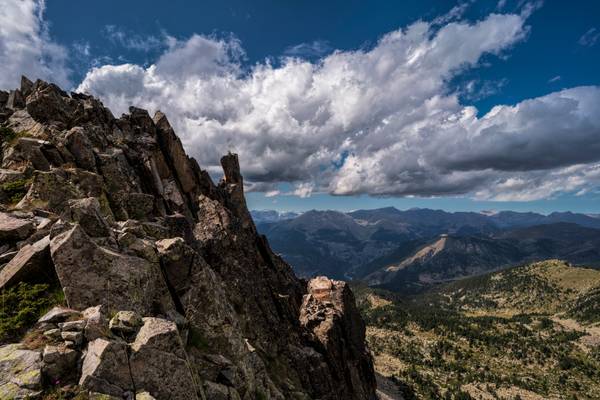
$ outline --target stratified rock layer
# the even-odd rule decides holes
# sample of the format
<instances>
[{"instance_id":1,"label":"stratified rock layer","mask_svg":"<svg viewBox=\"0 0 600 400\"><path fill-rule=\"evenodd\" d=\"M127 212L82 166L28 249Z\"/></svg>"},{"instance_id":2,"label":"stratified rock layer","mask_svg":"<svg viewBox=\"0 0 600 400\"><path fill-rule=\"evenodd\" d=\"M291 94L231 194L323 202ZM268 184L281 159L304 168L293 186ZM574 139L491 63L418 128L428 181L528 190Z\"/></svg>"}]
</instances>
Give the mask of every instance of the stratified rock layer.
<instances>
[{"instance_id":1,"label":"stratified rock layer","mask_svg":"<svg viewBox=\"0 0 600 400\"><path fill-rule=\"evenodd\" d=\"M67 94L54 85L24 78L21 89L0 96L1 155L0 166L2 181L12 184L0 186L0 259L10 263L0 270L0 290L24 280L59 281L71 310L56 309L40 323L50 344L36 353L15 353L19 348L3 347L0 354L19 355L32 360L31 371L41 371L47 380L64 377L95 398L101 396L167 399L354 399L375 399L375 382L371 359L364 343L364 325L356 309L352 293L344 283L318 278L308 283L298 280L284 261L272 252L265 238L257 232L246 205L237 155L229 154L221 159L225 177L216 185L194 159L188 157L164 114L157 112L152 119L145 110L134 108L117 120L96 98L82 94ZM14 387L10 390L36 393L41 383Z\"/></svg>"}]
</instances>

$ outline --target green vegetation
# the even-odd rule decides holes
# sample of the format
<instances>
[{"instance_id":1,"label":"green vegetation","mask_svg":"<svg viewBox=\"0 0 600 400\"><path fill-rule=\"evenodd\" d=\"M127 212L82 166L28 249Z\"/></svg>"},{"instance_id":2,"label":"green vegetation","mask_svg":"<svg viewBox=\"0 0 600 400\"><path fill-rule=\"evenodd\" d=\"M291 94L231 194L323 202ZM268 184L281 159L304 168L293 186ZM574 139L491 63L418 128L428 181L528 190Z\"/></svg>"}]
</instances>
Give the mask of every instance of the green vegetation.
<instances>
[{"instance_id":1,"label":"green vegetation","mask_svg":"<svg viewBox=\"0 0 600 400\"><path fill-rule=\"evenodd\" d=\"M53 288L46 284L36 284L34 285L21 282L18 286L4 290L0 294L0 343L4 343L17 340L53 305L64 303L64 296L62 290Z\"/></svg>"},{"instance_id":2,"label":"green vegetation","mask_svg":"<svg viewBox=\"0 0 600 400\"><path fill-rule=\"evenodd\" d=\"M19 132L15 132L12 128L4 126L0 126L0 144L3 143L14 144L18 138L22 137L26 137L30 135L28 133L27 131Z\"/></svg>"},{"instance_id":3,"label":"green vegetation","mask_svg":"<svg viewBox=\"0 0 600 400\"><path fill-rule=\"evenodd\" d=\"M17 133L15 131L8 127L0 126L0 138L2 142L12 142L17 137Z\"/></svg>"},{"instance_id":4,"label":"green vegetation","mask_svg":"<svg viewBox=\"0 0 600 400\"><path fill-rule=\"evenodd\" d=\"M406 399L512 399L519 398L542 399L561 399L565 398L592 399L600 398L600 327L598 323L600 291L600 271L572 267L559 261L547 261L446 284L420 296L409 297L361 286L354 287L360 309L368 326L367 337L379 373L400 383Z\"/></svg>"},{"instance_id":5,"label":"green vegetation","mask_svg":"<svg viewBox=\"0 0 600 400\"><path fill-rule=\"evenodd\" d=\"M31 183L31 179L20 179L18 180L12 181L0 184L0 190L3 191L8 198L10 203L18 203L26 194Z\"/></svg>"}]
</instances>

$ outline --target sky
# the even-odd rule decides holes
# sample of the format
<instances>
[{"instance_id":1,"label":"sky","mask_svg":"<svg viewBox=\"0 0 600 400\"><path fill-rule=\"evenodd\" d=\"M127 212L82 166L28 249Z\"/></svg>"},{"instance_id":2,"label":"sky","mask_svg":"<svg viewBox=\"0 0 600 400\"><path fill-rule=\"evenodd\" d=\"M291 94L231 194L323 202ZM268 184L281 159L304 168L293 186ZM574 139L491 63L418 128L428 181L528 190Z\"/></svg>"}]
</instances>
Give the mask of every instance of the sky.
<instances>
[{"instance_id":1,"label":"sky","mask_svg":"<svg viewBox=\"0 0 600 400\"><path fill-rule=\"evenodd\" d=\"M449 210L491 210L600 212L600 2L577 0L567 2L531 0L458 1L265 1L148 1L80 1L0 0L0 89L17 88L21 74L52 81L65 88L97 95L118 117L132 105L166 113L188 152L217 179L220 175L219 157L228 151L238 152L251 208L284 210L430 207Z\"/></svg>"}]
</instances>

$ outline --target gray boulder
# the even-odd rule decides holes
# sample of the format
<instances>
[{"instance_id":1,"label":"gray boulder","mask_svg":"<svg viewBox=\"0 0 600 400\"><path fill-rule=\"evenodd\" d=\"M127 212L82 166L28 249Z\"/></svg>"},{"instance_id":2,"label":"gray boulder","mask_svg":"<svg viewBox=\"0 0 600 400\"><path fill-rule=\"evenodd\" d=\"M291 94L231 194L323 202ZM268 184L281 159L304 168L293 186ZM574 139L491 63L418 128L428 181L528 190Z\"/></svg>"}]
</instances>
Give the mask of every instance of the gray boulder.
<instances>
[{"instance_id":1,"label":"gray boulder","mask_svg":"<svg viewBox=\"0 0 600 400\"><path fill-rule=\"evenodd\" d=\"M49 262L49 251L50 241L49 236L47 236L31 245L24 245L19 251L0 272L0 289L11 287L21 282L30 282L35 283L46 282L51 282L56 279L54 270Z\"/></svg>"},{"instance_id":2,"label":"gray boulder","mask_svg":"<svg viewBox=\"0 0 600 400\"><path fill-rule=\"evenodd\" d=\"M118 397L122 397L125 391L133 391L134 386L130 374L128 359L127 344L100 338L88 343L87 352L83 362L81 376L78 384L85 389L91 391Z\"/></svg>"},{"instance_id":3,"label":"gray boulder","mask_svg":"<svg viewBox=\"0 0 600 400\"><path fill-rule=\"evenodd\" d=\"M100 204L97 198L93 197L88 198L72 200L68 202L69 206L63 213L61 217L63 220L71 222L77 222L90 237L105 237L110 235L110 227L102 215Z\"/></svg>"},{"instance_id":4,"label":"gray boulder","mask_svg":"<svg viewBox=\"0 0 600 400\"><path fill-rule=\"evenodd\" d=\"M40 352L21 349L19 344L11 344L0 347L0 399L25 399L38 397L41 392L42 386L41 357Z\"/></svg>"},{"instance_id":5,"label":"gray boulder","mask_svg":"<svg viewBox=\"0 0 600 400\"><path fill-rule=\"evenodd\" d=\"M51 323L57 323L65 321L70 318L74 317L78 317L81 315L78 311L63 307L58 306L54 307L38 320L38 324Z\"/></svg>"},{"instance_id":6,"label":"gray boulder","mask_svg":"<svg viewBox=\"0 0 600 400\"><path fill-rule=\"evenodd\" d=\"M0 242L21 240L25 239L34 232L35 228L33 221L30 219L16 218L6 213L0 212Z\"/></svg>"},{"instance_id":7,"label":"gray boulder","mask_svg":"<svg viewBox=\"0 0 600 400\"><path fill-rule=\"evenodd\" d=\"M120 254L95 244L78 224L69 229L53 238L50 244L51 257L69 306L78 309L83 309L100 304L106 306L108 310L132 310L144 315L152 314L158 309L165 313L175 308L158 265L151 263L144 259Z\"/></svg>"},{"instance_id":8,"label":"gray boulder","mask_svg":"<svg viewBox=\"0 0 600 400\"><path fill-rule=\"evenodd\" d=\"M77 371L77 365L79 354L77 351L68 348L63 345L59 346L50 345L46 345L43 352L43 363L42 372L48 382L53 383L57 381L64 381L74 377Z\"/></svg>"},{"instance_id":9,"label":"gray boulder","mask_svg":"<svg viewBox=\"0 0 600 400\"><path fill-rule=\"evenodd\" d=\"M135 389L148 391L151 395L158 399L168 399L178 400L197 399L197 391L182 342L175 323L159 318L144 318L144 323L131 347L132 351L130 362Z\"/></svg>"}]
</instances>

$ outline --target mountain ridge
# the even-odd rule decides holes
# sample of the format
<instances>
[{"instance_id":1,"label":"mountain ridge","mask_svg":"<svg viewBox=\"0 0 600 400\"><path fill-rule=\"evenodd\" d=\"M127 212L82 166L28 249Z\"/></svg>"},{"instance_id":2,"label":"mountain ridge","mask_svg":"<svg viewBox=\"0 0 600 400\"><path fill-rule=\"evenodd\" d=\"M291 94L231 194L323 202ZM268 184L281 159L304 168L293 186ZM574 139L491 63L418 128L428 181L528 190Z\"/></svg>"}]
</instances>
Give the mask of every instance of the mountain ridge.
<instances>
[{"instance_id":1,"label":"mountain ridge","mask_svg":"<svg viewBox=\"0 0 600 400\"><path fill-rule=\"evenodd\" d=\"M152 117L144 110L133 107L118 119L94 97L79 93L66 93L56 85L23 77L20 89L0 93L0 292L13 303L0 303L0 399L51 396L87 398L208 399L238 400L267 399L374 400L376 387L371 358L364 342L364 327L348 284L323 277L301 282L286 263L272 251L267 240L258 233L247 208L237 154L222 156L223 178L216 184L194 159L187 156L167 117L159 111Z\"/></svg>"}]
</instances>

